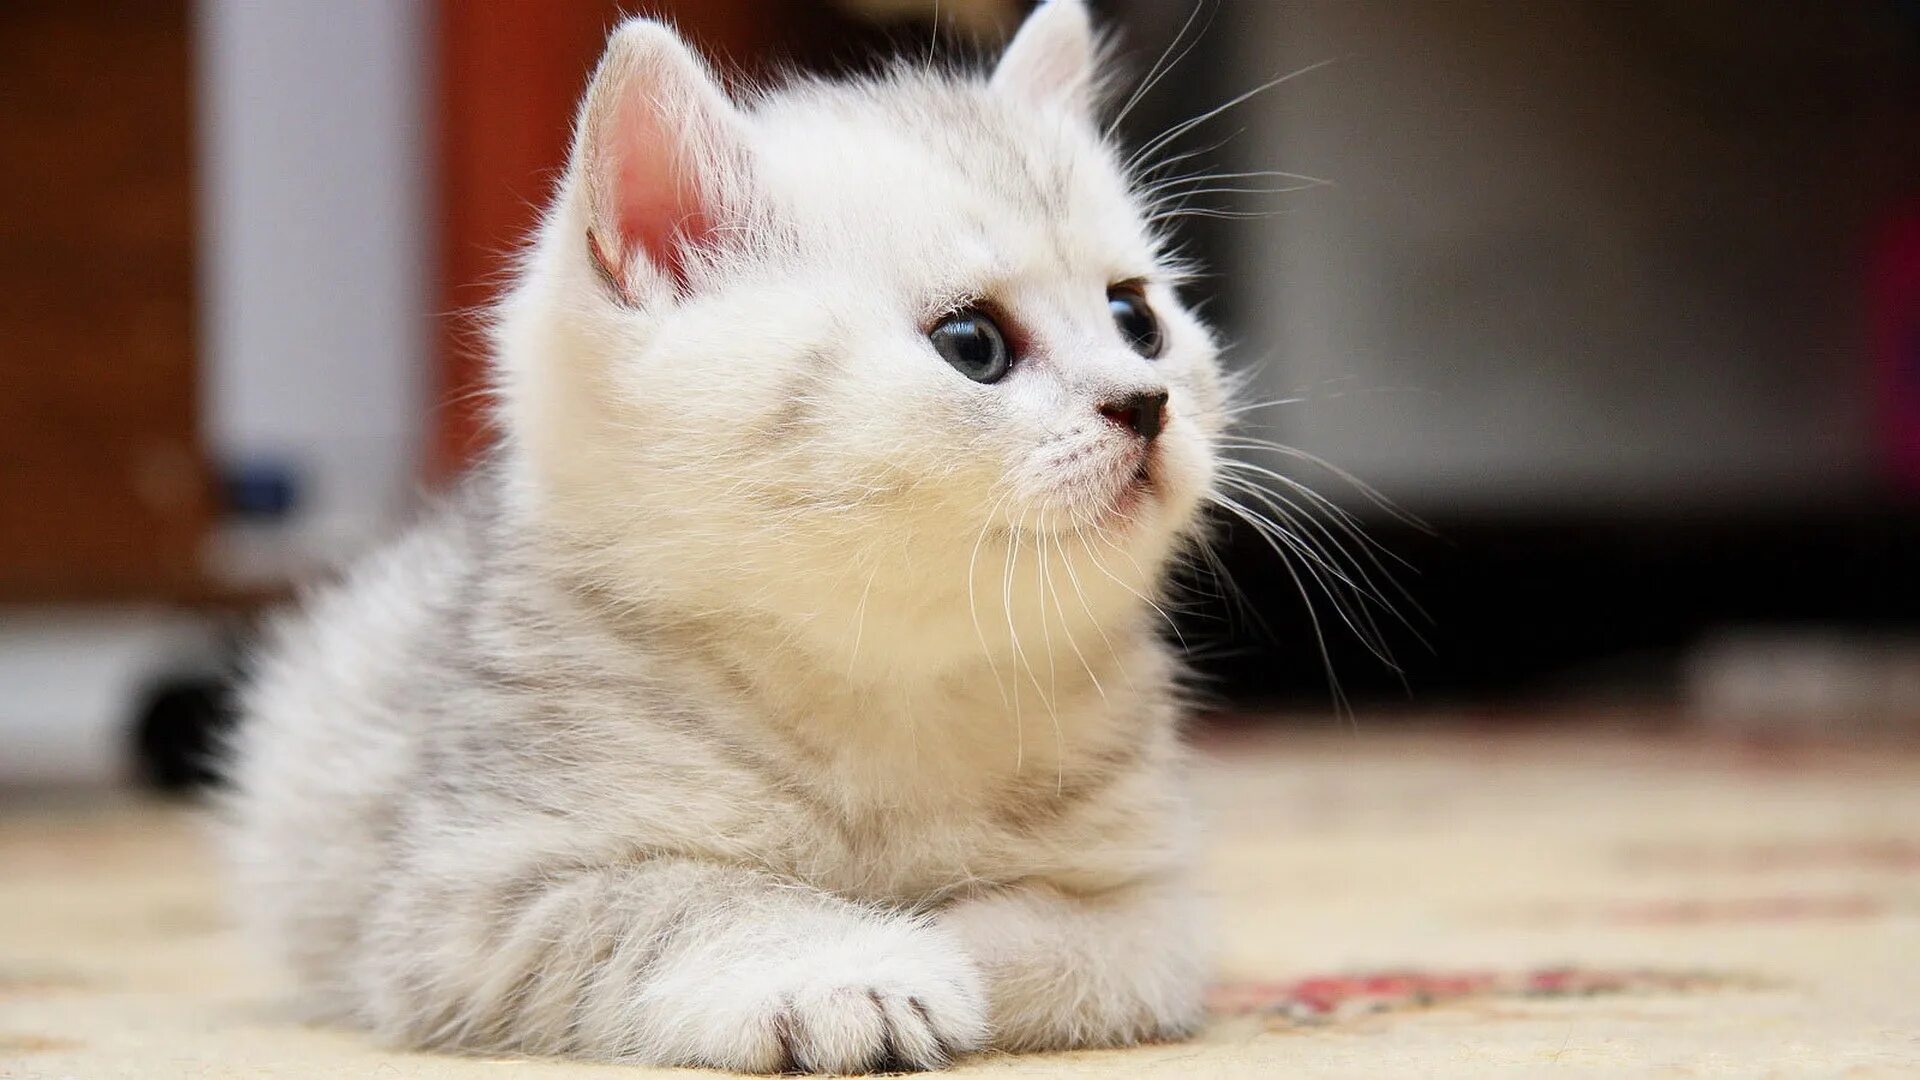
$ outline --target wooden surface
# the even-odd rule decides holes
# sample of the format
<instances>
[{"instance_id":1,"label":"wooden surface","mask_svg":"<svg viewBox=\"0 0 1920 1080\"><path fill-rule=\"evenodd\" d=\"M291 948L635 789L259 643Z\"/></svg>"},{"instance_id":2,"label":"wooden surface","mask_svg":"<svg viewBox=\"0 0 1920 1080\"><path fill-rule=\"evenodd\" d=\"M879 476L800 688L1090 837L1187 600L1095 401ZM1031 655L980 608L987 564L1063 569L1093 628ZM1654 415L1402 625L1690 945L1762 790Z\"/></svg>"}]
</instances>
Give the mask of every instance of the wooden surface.
<instances>
[{"instance_id":1,"label":"wooden surface","mask_svg":"<svg viewBox=\"0 0 1920 1080\"><path fill-rule=\"evenodd\" d=\"M193 589L198 548L211 511L197 431L193 344L193 225L190 168L189 48L186 0L137 2L8 0L0 8L0 388L0 600L165 597Z\"/></svg>"}]
</instances>

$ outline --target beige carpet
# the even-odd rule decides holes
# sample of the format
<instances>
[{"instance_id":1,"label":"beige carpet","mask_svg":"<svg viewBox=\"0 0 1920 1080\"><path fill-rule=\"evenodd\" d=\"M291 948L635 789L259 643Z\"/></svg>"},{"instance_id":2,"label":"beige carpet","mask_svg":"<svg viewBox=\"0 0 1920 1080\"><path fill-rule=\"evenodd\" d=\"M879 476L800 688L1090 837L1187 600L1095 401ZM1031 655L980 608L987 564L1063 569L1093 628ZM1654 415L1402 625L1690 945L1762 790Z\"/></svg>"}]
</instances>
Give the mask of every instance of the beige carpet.
<instances>
[{"instance_id":1,"label":"beige carpet","mask_svg":"<svg viewBox=\"0 0 1920 1080\"><path fill-rule=\"evenodd\" d=\"M1215 1023L1194 1043L1041 1057L979 1056L955 1071L966 1074L1181 1077L1875 1076L1920 1075L1920 754L1905 749L1767 748L1618 736L1495 735L1434 731L1422 734L1234 734L1209 737L1202 787L1214 821L1207 882L1217 898L1223 951ZM276 1015L270 983L251 973L222 925L210 862L188 814L148 805L13 797L0 803L0 1077L523 1078L651 1075L649 1070L385 1053L351 1032L305 1029Z\"/></svg>"}]
</instances>

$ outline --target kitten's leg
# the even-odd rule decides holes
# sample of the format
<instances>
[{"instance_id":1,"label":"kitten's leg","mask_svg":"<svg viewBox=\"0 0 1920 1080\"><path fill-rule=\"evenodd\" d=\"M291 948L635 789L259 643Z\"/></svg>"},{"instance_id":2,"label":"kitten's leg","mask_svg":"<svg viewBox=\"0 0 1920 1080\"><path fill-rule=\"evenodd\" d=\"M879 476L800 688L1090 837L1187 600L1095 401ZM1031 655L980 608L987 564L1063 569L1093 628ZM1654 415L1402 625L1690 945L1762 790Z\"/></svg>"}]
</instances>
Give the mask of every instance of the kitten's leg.
<instances>
[{"instance_id":1,"label":"kitten's leg","mask_svg":"<svg viewBox=\"0 0 1920 1080\"><path fill-rule=\"evenodd\" d=\"M953 935L931 921L875 910L749 871L661 858L628 866L542 871L484 889L426 886L397 892L365 944L370 1022L400 1041L473 1050L510 1050L755 1071L863 1071L876 1068L929 1068L984 1042L984 997L978 972Z\"/></svg>"},{"instance_id":2,"label":"kitten's leg","mask_svg":"<svg viewBox=\"0 0 1920 1080\"><path fill-rule=\"evenodd\" d=\"M993 1046L1013 1051L1122 1044L1190 1036L1200 1025L1207 967L1194 902L1183 886L1144 884L1089 897L1073 897L1045 887L1013 887L962 900L942 912L940 921L959 935L986 977Z\"/></svg>"}]
</instances>

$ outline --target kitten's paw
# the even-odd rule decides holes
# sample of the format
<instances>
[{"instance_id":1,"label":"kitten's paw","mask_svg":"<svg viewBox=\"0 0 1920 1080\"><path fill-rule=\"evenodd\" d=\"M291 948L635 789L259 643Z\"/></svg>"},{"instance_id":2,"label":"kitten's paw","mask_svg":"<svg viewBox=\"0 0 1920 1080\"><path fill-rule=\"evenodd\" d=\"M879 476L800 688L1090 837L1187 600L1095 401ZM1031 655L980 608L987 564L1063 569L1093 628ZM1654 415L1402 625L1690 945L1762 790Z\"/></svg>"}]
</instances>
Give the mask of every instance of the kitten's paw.
<instances>
[{"instance_id":1,"label":"kitten's paw","mask_svg":"<svg viewBox=\"0 0 1920 1080\"><path fill-rule=\"evenodd\" d=\"M768 1021L778 1053L770 1071L845 1073L917 1071L945 1066L958 1053L979 1044L972 1030L979 1018L967 1019L967 1005L936 1007L903 986L840 986L812 986L772 1013Z\"/></svg>"},{"instance_id":2,"label":"kitten's paw","mask_svg":"<svg viewBox=\"0 0 1920 1080\"><path fill-rule=\"evenodd\" d=\"M654 1005L672 1056L680 1061L754 1072L858 1073L941 1068L959 1054L983 1046L987 1035L985 993L974 963L950 935L927 925L897 922L889 924L860 924L838 941L815 941L790 956L744 956L723 972L710 973L704 986L656 987Z\"/></svg>"}]
</instances>

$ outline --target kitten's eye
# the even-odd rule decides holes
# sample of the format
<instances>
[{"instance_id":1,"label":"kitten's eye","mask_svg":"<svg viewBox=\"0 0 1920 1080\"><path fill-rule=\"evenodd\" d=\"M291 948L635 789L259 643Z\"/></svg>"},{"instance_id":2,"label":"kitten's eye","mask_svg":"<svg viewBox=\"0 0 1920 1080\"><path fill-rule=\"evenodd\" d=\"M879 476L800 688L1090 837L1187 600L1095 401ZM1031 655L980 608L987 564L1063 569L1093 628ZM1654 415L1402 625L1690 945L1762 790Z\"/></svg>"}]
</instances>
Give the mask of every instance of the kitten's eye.
<instances>
[{"instance_id":1,"label":"kitten's eye","mask_svg":"<svg viewBox=\"0 0 1920 1080\"><path fill-rule=\"evenodd\" d=\"M1143 295L1133 286L1117 286L1108 291L1109 311L1119 331L1136 353L1148 359L1158 358L1164 346L1164 337L1160 323Z\"/></svg>"},{"instance_id":2,"label":"kitten's eye","mask_svg":"<svg viewBox=\"0 0 1920 1080\"><path fill-rule=\"evenodd\" d=\"M1012 356L1004 334L991 317L976 308L969 308L949 316L929 331L928 338L938 354L957 370L975 382L995 383L1007 374L1012 364Z\"/></svg>"}]
</instances>

